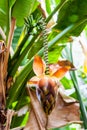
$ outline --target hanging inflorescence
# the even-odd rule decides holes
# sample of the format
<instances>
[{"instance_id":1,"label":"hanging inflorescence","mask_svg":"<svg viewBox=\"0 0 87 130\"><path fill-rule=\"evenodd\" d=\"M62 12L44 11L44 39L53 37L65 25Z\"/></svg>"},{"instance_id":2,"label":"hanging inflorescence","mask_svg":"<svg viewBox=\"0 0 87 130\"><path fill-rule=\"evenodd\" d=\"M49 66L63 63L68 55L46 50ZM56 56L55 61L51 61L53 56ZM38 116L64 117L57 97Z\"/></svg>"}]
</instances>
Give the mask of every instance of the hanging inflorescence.
<instances>
[{"instance_id":1,"label":"hanging inflorescence","mask_svg":"<svg viewBox=\"0 0 87 130\"><path fill-rule=\"evenodd\" d=\"M42 36L43 40L44 54L44 60L46 64L46 73L45 71L46 75L49 75L49 67L48 63L49 65L48 60L48 45L47 32L45 19L42 17L41 16L40 22L41 22Z\"/></svg>"}]
</instances>

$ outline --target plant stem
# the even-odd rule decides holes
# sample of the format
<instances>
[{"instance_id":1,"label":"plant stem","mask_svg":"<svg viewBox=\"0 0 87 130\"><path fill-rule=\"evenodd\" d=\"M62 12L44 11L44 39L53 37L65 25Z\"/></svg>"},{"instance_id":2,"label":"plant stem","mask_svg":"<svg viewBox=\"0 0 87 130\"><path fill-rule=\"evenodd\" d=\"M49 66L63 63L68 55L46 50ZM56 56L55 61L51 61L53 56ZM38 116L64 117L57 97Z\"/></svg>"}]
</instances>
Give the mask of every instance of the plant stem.
<instances>
[{"instance_id":1,"label":"plant stem","mask_svg":"<svg viewBox=\"0 0 87 130\"><path fill-rule=\"evenodd\" d=\"M10 47L11 45L14 32L14 30L16 22L15 18L12 18L11 21L11 25L9 34L7 44L7 52L4 59L4 77L8 76L7 75L7 71L8 61L10 51Z\"/></svg>"},{"instance_id":2,"label":"plant stem","mask_svg":"<svg viewBox=\"0 0 87 130\"><path fill-rule=\"evenodd\" d=\"M11 20L11 25L9 34L7 44L7 50L4 60L4 76L6 79L7 74L8 60L10 51L10 47L11 45L14 32L15 25L16 23L16 21L13 17Z\"/></svg>"},{"instance_id":3,"label":"plant stem","mask_svg":"<svg viewBox=\"0 0 87 130\"><path fill-rule=\"evenodd\" d=\"M74 72L70 72L70 75L74 85L78 99L80 104L80 108L82 116L82 118L84 122L83 122L85 130L86 128L87 130L87 114L86 109L83 102L81 95L81 93L79 87L77 78L75 72L73 71ZM72 49L72 44L70 44L70 59L73 63Z\"/></svg>"},{"instance_id":4,"label":"plant stem","mask_svg":"<svg viewBox=\"0 0 87 130\"><path fill-rule=\"evenodd\" d=\"M48 23L55 13L64 6L64 4L69 0L63 0L60 4L59 3L48 17L46 20L47 24Z\"/></svg>"},{"instance_id":5,"label":"plant stem","mask_svg":"<svg viewBox=\"0 0 87 130\"><path fill-rule=\"evenodd\" d=\"M78 81L77 80L75 72L70 72L70 75L74 85L76 92L80 105L81 115L82 113L82 118L84 122L83 121L84 127L86 130L87 128L87 114L86 109L83 103L80 90L79 89Z\"/></svg>"}]
</instances>

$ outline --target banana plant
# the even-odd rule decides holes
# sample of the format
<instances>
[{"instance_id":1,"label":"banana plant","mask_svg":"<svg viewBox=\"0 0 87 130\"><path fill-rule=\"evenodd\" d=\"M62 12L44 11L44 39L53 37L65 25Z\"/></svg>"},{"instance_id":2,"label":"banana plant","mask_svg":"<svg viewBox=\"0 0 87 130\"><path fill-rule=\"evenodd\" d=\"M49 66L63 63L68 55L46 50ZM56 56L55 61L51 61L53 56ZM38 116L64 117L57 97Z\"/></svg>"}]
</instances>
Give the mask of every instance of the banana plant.
<instances>
[{"instance_id":1,"label":"banana plant","mask_svg":"<svg viewBox=\"0 0 87 130\"><path fill-rule=\"evenodd\" d=\"M29 0L23 1L25 0L1 0L0 3L0 129L3 130L17 129L19 130L23 129L25 130L29 129L29 130L33 129L40 130L52 129L61 127L71 123L83 123L80 119L80 112L79 104L76 99L68 96L64 93L65 90L63 86L60 82L60 79L64 76L67 71L76 70L73 64L67 60L60 61L58 59L61 54L62 49L66 46L66 44L72 35L79 36L82 31L86 25L87 21L86 15L87 15L86 7L87 5L87 0L82 1L74 0L73 1L69 0L54 0L47 2L48 1ZM84 125L84 128L87 129L87 125ZM54 15L56 17L56 21L55 19Z\"/></svg>"}]
</instances>

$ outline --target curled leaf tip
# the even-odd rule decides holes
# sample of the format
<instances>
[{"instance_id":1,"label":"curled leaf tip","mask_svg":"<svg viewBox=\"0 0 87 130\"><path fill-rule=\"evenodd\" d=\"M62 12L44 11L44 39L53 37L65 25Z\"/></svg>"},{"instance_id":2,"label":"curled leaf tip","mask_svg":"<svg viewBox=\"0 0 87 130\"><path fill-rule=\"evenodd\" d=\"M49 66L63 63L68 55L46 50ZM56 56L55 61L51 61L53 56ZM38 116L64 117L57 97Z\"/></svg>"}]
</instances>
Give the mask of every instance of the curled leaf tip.
<instances>
[{"instance_id":1,"label":"curled leaf tip","mask_svg":"<svg viewBox=\"0 0 87 130\"><path fill-rule=\"evenodd\" d=\"M76 70L75 66L69 61L67 60L60 60L62 61L59 60L58 62L59 66L64 67L71 71L72 70Z\"/></svg>"}]
</instances>

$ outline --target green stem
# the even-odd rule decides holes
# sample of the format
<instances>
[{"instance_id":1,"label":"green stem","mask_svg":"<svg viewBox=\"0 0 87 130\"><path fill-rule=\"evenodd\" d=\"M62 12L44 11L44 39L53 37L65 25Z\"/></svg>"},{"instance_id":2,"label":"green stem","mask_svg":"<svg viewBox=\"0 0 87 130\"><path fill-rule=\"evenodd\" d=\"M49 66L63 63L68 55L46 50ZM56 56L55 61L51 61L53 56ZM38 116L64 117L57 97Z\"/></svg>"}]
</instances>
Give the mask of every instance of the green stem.
<instances>
[{"instance_id":1,"label":"green stem","mask_svg":"<svg viewBox=\"0 0 87 130\"><path fill-rule=\"evenodd\" d=\"M79 89L78 81L77 80L75 72L70 72L70 75L74 85L78 99L80 104L80 108L82 116L84 127L86 130L87 128L87 114L86 109L83 103L80 90Z\"/></svg>"},{"instance_id":2,"label":"green stem","mask_svg":"<svg viewBox=\"0 0 87 130\"><path fill-rule=\"evenodd\" d=\"M77 78L75 72L73 71L74 72L70 72L70 75L74 85L78 99L80 103L80 108L82 116L82 118L84 122L83 122L85 130L86 128L87 130L87 114L86 109L83 102L81 95L81 93L79 87ZM72 49L72 44L70 44L70 59L73 63Z\"/></svg>"},{"instance_id":3,"label":"green stem","mask_svg":"<svg viewBox=\"0 0 87 130\"><path fill-rule=\"evenodd\" d=\"M56 12L61 8L63 8L61 7L65 5L64 4L69 0L64 0L59 4L58 4L48 17L46 20L47 24L48 23Z\"/></svg>"}]
</instances>

